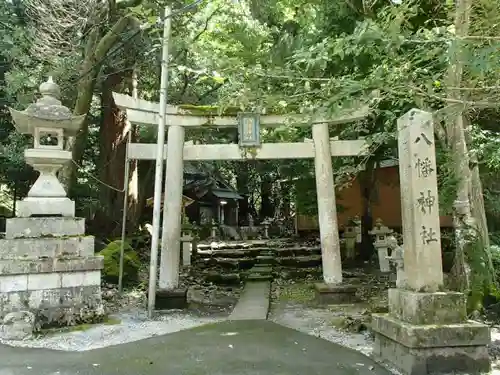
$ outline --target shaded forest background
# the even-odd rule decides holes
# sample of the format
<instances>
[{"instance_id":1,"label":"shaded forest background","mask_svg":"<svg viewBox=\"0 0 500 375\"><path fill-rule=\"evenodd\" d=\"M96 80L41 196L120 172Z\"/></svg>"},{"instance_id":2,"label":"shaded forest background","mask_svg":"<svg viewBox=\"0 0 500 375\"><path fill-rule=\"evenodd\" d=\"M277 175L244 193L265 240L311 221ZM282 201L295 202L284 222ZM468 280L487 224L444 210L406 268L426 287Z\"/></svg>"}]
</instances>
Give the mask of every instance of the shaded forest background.
<instances>
[{"instance_id":1,"label":"shaded forest background","mask_svg":"<svg viewBox=\"0 0 500 375\"><path fill-rule=\"evenodd\" d=\"M397 159L395 120L414 106L436 114L441 212L455 216L455 233L450 236L455 253L453 273L457 289L483 291L494 287L494 268L500 258L495 244L500 244L500 143L499 139L500 5L498 0L421 1L357 0L332 1L326 0L217 0L168 2L173 6L169 93L169 103L251 110L264 107L268 113L323 111L334 117L337 107L361 101L369 102L373 110L366 120L332 129L331 135L347 139L364 136L371 148L367 158L337 158L333 160L338 188L347 187L354 177L360 181L363 204L364 257L373 253L368 232L374 222L369 209L377 197L374 171L382 160ZM90 233L107 240L120 233L124 182L129 185L128 233L133 233L151 219L145 213L145 200L153 195L154 161L132 162L128 178L124 181L126 130L126 119L113 100L112 91L131 94L133 73L137 75L140 98L158 101L163 7L166 1L134 0L83 1L69 0L13 0L0 2L0 178L4 184L1 203L8 207L12 200L24 197L37 174L23 162L22 152L31 140L15 132L7 108L23 109L37 98L37 87L50 74L62 86L63 102L77 114L88 114L85 123L71 145L74 163L60 173L81 215L86 216ZM279 216L284 202L296 202L303 212L314 213L316 202L311 161L251 161L247 163L213 162L202 165L215 178L222 176L247 198L239 206L243 218L249 213L260 219ZM262 132L263 142L298 141L311 137L310 130L283 126ZM189 132L185 138L206 143L228 143L235 139L234 130L201 130ZM154 127L132 127L132 141L155 142ZM288 182L299 178L304 182L298 188ZM456 201L469 203L457 207Z\"/></svg>"}]
</instances>

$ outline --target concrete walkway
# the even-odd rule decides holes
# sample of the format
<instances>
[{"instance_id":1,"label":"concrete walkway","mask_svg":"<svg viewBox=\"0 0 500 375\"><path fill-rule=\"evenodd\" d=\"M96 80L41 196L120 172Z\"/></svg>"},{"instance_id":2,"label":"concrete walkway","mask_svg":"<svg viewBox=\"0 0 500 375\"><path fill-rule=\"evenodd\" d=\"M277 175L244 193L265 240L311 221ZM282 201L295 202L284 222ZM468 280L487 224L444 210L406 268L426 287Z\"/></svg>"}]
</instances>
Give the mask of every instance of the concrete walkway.
<instances>
[{"instance_id":1,"label":"concrete walkway","mask_svg":"<svg viewBox=\"0 0 500 375\"><path fill-rule=\"evenodd\" d=\"M229 320L266 320L268 315L270 300L270 281L262 281L254 282L248 281L245 286L239 300L229 317Z\"/></svg>"},{"instance_id":2,"label":"concrete walkway","mask_svg":"<svg viewBox=\"0 0 500 375\"><path fill-rule=\"evenodd\" d=\"M268 321L257 321L230 321L218 323L131 343L78 353L74 353L35 349L12 348L0 345L0 375L180 375L307 375L390 375L390 372L367 357L358 352Z\"/></svg>"}]
</instances>

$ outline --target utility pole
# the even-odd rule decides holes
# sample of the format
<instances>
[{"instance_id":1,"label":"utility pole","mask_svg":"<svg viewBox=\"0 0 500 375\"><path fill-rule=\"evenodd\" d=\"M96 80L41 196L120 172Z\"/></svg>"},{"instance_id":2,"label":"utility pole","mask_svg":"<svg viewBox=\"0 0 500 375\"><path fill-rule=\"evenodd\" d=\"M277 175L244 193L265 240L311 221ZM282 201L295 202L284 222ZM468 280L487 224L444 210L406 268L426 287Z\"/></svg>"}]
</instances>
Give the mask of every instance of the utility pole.
<instances>
[{"instance_id":1,"label":"utility pole","mask_svg":"<svg viewBox=\"0 0 500 375\"><path fill-rule=\"evenodd\" d=\"M155 168L154 197L152 232L152 238L148 297L148 313L149 319L153 317L155 304L157 277L158 260L159 238L161 211L161 206L163 167L164 162L163 158L164 152L167 99L168 83L169 42L171 31L171 6L166 6L164 14L164 24L162 50L161 73L160 93L159 104L159 114L157 141L157 148Z\"/></svg>"}]
</instances>

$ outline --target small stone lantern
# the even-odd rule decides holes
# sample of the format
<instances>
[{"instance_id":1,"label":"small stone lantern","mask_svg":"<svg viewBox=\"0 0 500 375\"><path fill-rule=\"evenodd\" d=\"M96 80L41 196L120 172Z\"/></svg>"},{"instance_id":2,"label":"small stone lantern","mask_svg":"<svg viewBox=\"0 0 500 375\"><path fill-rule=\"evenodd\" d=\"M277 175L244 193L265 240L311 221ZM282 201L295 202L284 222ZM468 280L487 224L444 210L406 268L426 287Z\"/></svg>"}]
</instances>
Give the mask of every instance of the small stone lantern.
<instances>
[{"instance_id":1,"label":"small stone lantern","mask_svg":"<svg viewBox=\"0 0 500 375\"><path fill-rule=\"evenodd\" d=\"M84 120L86 115L73 116L69 108L63 106L60 100L60 88L50 77L46 82L41 84L39 89L42 96L36 103L30 105L23 111L19 111L9 108L16 128L20 133L34 135L34 147L25 151L25 161L41 174L29 191L27 197L18 203L16 216L20 217L41 216L54 216L75 217L75 204L67 196L64 188L56 176L56 172L64 165L72 160L72 155L70 151L64 150L64 139L68 136L75 136Z\"/></svg>"},{"instance_id":2,"label":"small stone lantern","mask_svg":"<svg viewBox=\"0 0 500 375\"><path fill-rule=\"evenodd\" d=\"M398 245L397 240L394 236L389 236L388 241L388 245L391 249L391 255L386 258L391 262L395 264L396 268L396 288L404 288L406 285L406 278L404 268L404 247Z\"/></svg>"},{"instance_id":3,"label":"small stone lantern","mask_svg":"<svg viewBox=\"0 0 500 375\"><path fill-rule=\"evenodd\" d=\"M348 219L348 223L345 227L344 232L345 245L346 251L346 259L352 260L355 259L356 253L356 236L357 238L356 230L356 226L353 219Z\"/></svg>"},{"instance_id":4,"label":"small stone lantern","mask_svg":"<svg viewBox=\"0 0 500 375\"><path fill-rule=\"evenodd\" d=\"M356 243L362 243L362 222L359 216L357 215L353 218L352 222L354 226L354 231L356 235Z\"/></svg>"},{"instance_id":5,"label":"small stone lantern","mask_svg":"<svg viewBox=\"0 0 500 375\"><path fill-rule=\"evenodd\" d=\"M269 231L271 222L270 218L265 218L261 223L264 229L264 238L268 239L270 237L269 235Z\"/></svg>"},{"instance_id":6,"label":"small stone lantern","mask_svg":"<svg viewBox=\"0 0 500 375\"><path fill-rule=\"evenodd\" d=\"M383 224L382 219L377 219L374 227L369 233L375 237L374 243L374 247L377 249L380 269L380 271L385 272L390 272L390 264L388 258L388 246L389 248L388 235L394 232Z\"/></svg>"}]
</instances>

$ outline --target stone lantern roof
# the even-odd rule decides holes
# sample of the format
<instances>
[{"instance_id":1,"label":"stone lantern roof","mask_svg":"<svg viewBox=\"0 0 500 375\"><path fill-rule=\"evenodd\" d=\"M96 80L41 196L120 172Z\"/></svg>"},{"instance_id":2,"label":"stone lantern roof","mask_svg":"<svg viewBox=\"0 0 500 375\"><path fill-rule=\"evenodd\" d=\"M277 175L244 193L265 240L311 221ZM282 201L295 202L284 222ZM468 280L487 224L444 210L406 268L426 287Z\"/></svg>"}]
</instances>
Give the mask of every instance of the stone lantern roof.
<instances>
[{"instance_id":1,"label":"stone lantern roof","mask_svg":"<svg viewBox=\"0 0 500 375\"><path fill-rule=\"evenodd\" d=\"M60 99L60 88L53 80L50 76L48 80L40 85L39 90L42 96L37 102L29 105L24 111L20 111L10 108L10 110L16 129L23 134L34 134L34 129L39 128L62 129L67 136L75 136L82 123L86 115L74 116L69 108L63 105Z\"/></svg>"}]
</instances>

